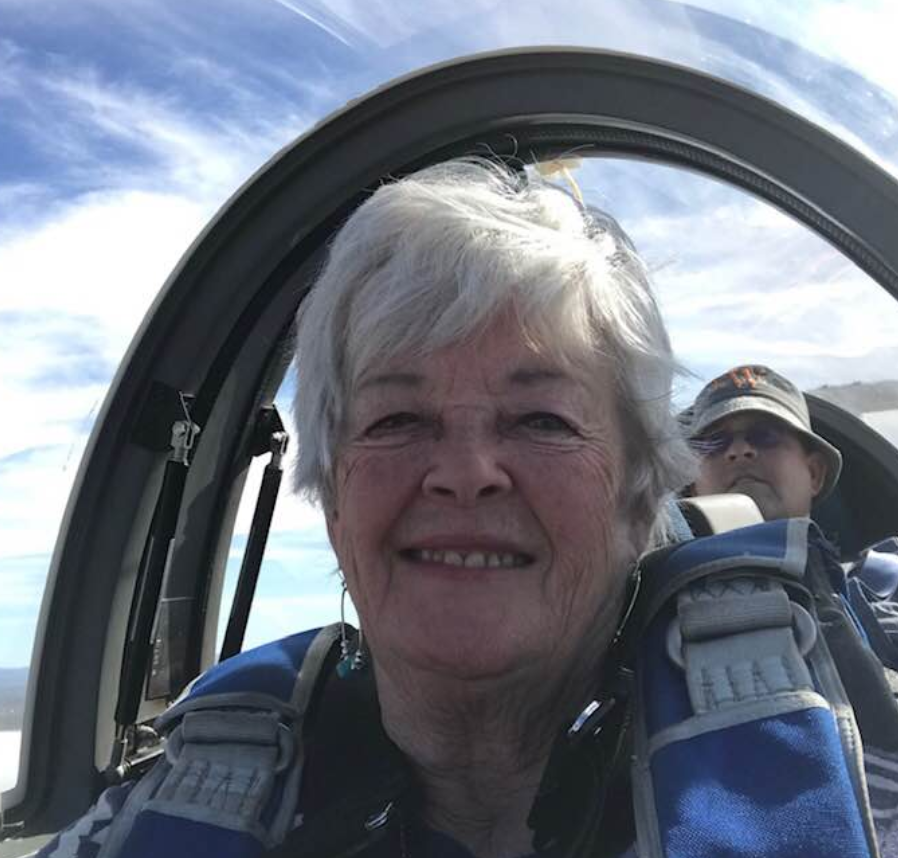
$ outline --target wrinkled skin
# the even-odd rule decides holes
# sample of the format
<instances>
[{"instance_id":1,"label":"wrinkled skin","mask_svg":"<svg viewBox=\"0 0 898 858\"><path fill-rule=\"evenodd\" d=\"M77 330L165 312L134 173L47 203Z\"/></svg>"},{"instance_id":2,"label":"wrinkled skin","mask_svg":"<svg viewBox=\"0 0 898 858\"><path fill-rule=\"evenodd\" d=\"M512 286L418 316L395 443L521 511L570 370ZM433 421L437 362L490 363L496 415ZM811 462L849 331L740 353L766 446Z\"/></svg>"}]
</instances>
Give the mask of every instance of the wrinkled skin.
<instances>
[{"instance_id":1,"label":"wrinkled skin","mask_svg":"<svg viewBox=\"0 0 898 858\"><path fill-rule=\"evenodd\" d=\"M711 426L705 434L723 430L742 433L760 421L778 423L785 429L782 443L771 449L759 449L751 445L743 434L739 434L725 451L702 458L700 474L695 484L695 494L700 495L730 493L739 493L747 495L754 500L765 520L809 515L813 499L819 492L824 482L826 471L825 460L819 452L807 452L799 438L786 424L762 413L746 412L722 419Z\"/></svg>"},{"instance_id":2,"label":"wrinkled skin","mask_svg":"<svg viewBox=\"0 0 898 858\"><path fill-rule=\"evenodd\" d=\"M449 347L424 358L371 368L352 392L346 430L337 455L336 503L328 518L330 535L372 652L381 670L412 670L454 681L518 676L536 692L540 682L570 671L577 661L598 659L616 624L635 537L620 515L625 452L611 372L591 359L589 369L569 366L528 346L515 320L501 316L476 340ZM474 569L458 565L460 558L473 555Z\"/></svg>"}]
</instances>

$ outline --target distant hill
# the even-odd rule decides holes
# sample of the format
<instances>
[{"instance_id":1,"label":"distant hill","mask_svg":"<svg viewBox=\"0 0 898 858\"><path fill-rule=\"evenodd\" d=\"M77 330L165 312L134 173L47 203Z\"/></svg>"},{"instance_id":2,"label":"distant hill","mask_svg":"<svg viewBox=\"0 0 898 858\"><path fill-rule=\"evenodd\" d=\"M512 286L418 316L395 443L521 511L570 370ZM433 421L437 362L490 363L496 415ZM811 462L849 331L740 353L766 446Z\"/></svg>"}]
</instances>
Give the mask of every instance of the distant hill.
<instances>
[{"instance_id":1,"label":"distant hill","mask_svg":"<svg viewBox=\"0 0 898 858\"><path fill-rule=\"evenodd\" d=\"M30 668L25 667L21 668L0 668L0 730L17 730L21 728L23 718L27 679Z\"/></svg>"},{"instance_id":2,"label":"distant hill","mask_svg":"<svg viewBox=\"0 0 898 858\"><path fill-rule=\"evenodd\" d=\"M885 411L898 410L898 380L875 382L857 382L841 385L824 385L808 392L832 403L856 415Z\"/></svg>"}]
</instances>

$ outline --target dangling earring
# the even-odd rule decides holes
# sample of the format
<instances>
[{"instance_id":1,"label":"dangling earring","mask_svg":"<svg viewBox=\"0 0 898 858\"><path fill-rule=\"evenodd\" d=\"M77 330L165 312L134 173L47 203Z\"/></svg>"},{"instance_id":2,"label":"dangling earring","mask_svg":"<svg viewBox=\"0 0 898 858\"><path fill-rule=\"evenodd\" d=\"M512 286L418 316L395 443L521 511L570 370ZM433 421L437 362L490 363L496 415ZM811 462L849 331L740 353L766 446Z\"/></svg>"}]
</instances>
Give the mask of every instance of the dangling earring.
<instances>
[{"instance_id":1,"label":"dangling earring","mask_svg":"<svg viewBox=\"0 0 898 858\"><path fill-rule=\"evenodd\" d=\"M347 591L347 586L345 580L341 578L342 588L340 604L340 638L341 662L348 660L349 656L349 642L346 634L345 611L345 602Z\"/></svg>"},{"instance_id":2,"label":"dangling earring","mask_svg":"<svg viewBox=\"0 0 898 858\"><path fill-rule=\"evenodd\" d=\"M359 631L357 649L352 659L351 670L356 671L364 670L367 666L367 660L363 648L363 631L360 624Z\"/></svg>"},{"instance_id":3,"label":"dangling earring","mask_svg":"<svg viewBox=\"0 0 898 858\"><path fill-rule=\"evenodd\" d=\"M340 608L340 648L341 656L337 666L337 673L343 679L352 671L361 671L368 665L363 650L363 634L361 628L359 629L357 650L354 654L350 654L350 644L346 633L345 610L345 603L347 592L347 586L343 578Z\"/></svg>"}]
</instances>

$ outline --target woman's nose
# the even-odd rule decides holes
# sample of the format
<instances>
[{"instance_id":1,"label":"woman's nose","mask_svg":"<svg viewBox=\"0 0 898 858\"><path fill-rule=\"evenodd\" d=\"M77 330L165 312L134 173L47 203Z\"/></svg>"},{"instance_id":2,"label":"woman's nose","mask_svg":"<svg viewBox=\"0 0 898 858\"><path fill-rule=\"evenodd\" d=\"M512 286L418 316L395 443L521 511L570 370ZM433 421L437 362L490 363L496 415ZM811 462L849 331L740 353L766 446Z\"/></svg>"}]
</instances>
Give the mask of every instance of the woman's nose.
<instances>
[{"instance_id":1,"label":"woman's nose","mask_svg":"<svg viewBox=\"0 0 898 858\"><path fill-rule=\"evenodd\" d=\"M496 442L482 438L468 436L456 439L443 438L436 446L431 464L424 477L422 487L424 494L435 499L451 501L458 504L468 506L482 500L506 494L512 487L512 479L499 457Z\"/></svg>"}]
</instances>

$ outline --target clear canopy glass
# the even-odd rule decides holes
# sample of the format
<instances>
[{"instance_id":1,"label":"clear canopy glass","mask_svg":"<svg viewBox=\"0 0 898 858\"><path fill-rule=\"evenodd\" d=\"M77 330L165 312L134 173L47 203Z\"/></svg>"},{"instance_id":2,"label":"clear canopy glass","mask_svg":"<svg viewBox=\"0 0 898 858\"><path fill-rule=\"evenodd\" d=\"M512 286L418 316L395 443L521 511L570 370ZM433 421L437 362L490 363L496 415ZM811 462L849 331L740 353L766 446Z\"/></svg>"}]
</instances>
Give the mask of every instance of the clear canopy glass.
<instances>
[{"instance_id":1,"label":"clear canopy glass","mask_svg":"<svg viewBox=\"0 0 898 858\"><path fill-rule=\"evenodd\" d=\"M215 211L273 154L348 101L424 66L481 51L537 45L570 45L630 52L711 73L778 102L836 135L898 178L898 65L893 58L898 9L888 0L803 0L796 2L622 0L419 2L412 0L192 0L106 0L61 4L46 0L0 0L0 399L6 414L0 437L0 731L15 732L41 595L60 518L95 414L134 331L171 269ZM685 405L704 381L739 362L768 362L803 386L840 401L898 444L898 303L809 231L744 193L673 167L603 158L585 162L571 173L588 200L611 212L632 235L651 266L678 355L689 372L676 394ZM271 638L297 627L297 613L281 600L287 588L301 602L304 563L322 574L312 590L326 619L334 618L339 599L319 517L283 501L269 544L269 582L259 592L260 629ZM15 767L0 761L0 790L15 779ZM239 517L234 555L247 529L251 508Z\"/></svg>"}]
</instances>

